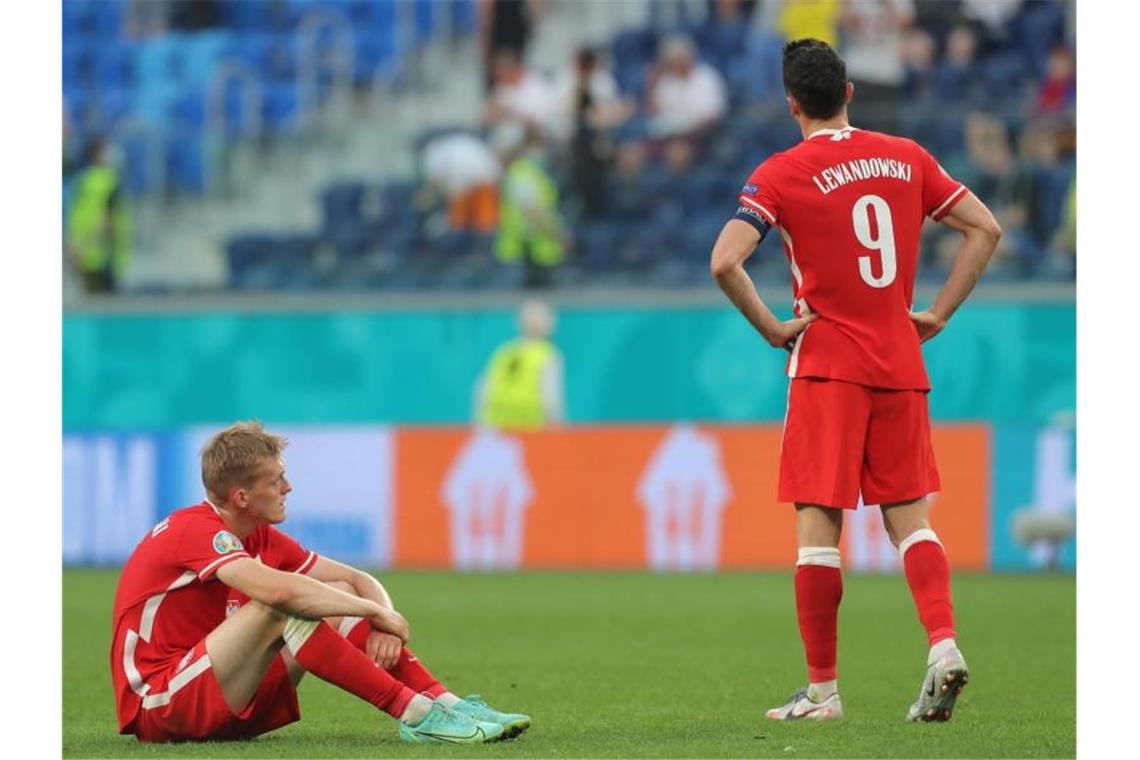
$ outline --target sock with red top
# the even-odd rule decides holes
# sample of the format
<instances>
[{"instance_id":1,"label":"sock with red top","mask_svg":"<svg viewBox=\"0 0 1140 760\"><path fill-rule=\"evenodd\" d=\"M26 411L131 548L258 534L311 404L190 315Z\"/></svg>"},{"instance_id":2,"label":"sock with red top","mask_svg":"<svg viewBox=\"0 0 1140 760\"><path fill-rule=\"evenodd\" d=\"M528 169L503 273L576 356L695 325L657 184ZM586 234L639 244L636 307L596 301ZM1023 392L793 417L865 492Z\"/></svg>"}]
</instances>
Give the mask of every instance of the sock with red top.
<instances>
[{"instance_id":1,"label":"sock with red top","mask_svg":"<svg viewBox=\"0 0 1140 760\"><path fill-rule=\"evenodd\" d=\"M934 531L927 529L919 529L899 543L899 552L902 557L907 581L913 597L920 621L926 630L929 644L933 646L942 640L955 638L955 629L950 584L950 570L946 554Z\"/></svg>"},{"instance_id":2,"label":"sock with red top","mask_svg":"<svg viewBox=\"0 0 1140 760\"><path fill-rule=\"evenodd\" d=\"M842 595L842 580L839 549L831 547L805 547L800 549L795 576L795 597L800 632L804 645L809 674L809 682L813 685L826 685L831 688L816 690L834 692L837 675L837 625L838 611Z\"/></svg>"},{"instance_id":3,"label":"sock with red top","mask_svg":"<svg viewBox=\"0 0 1140 760\"><path fill-rule=\"evenodd\" d=\"M325 622L292 617L287 621L284 632L286 646L300 665L307 671L359 697L396 718L400 718L416 693L379 666L363 652Z\"/></svg>"}]
</instances>

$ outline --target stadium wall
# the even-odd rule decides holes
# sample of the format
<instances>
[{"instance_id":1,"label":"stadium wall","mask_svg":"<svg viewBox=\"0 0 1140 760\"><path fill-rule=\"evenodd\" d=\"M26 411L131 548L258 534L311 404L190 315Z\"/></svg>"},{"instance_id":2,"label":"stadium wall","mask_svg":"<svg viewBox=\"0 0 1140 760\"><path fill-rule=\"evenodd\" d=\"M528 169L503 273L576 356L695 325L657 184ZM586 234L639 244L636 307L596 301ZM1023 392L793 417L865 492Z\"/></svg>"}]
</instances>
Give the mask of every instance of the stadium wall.
<instances>
[{"instance_id":1,"label":"stadium wall","mask_svg":"<svg viewBox=\"0 0 1140 760\"><path fill-rule=\"evenodd\" d=\"M174 508L201 500L197 453L209 433L235 419L257 417L291 437L288 463L293 484L288 528L317 551L368 567L450 567L473 570L576 567L698 570L788 567L794 562L790 508L775 503L775 474L786 389L780 352L762 350L740 316L720 306L568 307L560 309L558 339L567 360L569 428L521 437L495 436L468 428L472 384L491 350L515 331L511 308L114 314L68 314L64 320L64 563L117 565L151 526ZM1018 543L1014 524L1021 511L1074 515L1075 307L1069 303L977 303L965 307L950 330L927 347L938 454L945 484L933 507L935 527L946 537L956 568L975 570L1074 569L1076 544L1070 539L1055 558L1042 546ZM899 563L872 510L861 510L846 523L845 566L861 572L895 571Z\"/></svg>"}]
</instances>

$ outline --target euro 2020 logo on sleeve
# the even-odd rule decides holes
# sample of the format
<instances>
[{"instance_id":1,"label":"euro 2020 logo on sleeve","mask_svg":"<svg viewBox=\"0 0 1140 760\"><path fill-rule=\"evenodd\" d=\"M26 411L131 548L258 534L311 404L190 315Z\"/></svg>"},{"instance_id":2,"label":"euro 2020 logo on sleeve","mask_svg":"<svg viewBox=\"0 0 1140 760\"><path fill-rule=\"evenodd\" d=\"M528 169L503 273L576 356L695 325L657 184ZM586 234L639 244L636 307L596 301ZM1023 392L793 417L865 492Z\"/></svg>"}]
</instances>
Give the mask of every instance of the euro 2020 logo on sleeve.
<instances>
[{"instance_id":1,"label":"euro 2020 logo on sleeve","mask_svg":"<svg viewBox=\"0 0 1140 760\"><path fill-rule=\"evenodd\" d=\"M213 548L217 553L222 555L237 551L242 551L243 547L239 539L231 533L225 530L221 530L214 535L213 542Z\"/></svg>"}]
</instances>

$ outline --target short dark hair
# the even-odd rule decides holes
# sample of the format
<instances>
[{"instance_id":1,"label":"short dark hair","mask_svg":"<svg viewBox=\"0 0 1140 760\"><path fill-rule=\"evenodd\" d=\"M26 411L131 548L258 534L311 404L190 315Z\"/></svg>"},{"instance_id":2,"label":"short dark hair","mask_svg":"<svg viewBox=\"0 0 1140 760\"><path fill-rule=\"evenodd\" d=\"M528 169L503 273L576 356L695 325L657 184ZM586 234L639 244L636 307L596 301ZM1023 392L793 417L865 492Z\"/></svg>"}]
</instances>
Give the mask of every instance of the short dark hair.
<instances>
[{"instance_id":1,"label":"short dark hair","mask_svg":"<svg viewBox=\"0 0 1140 760\"><path fill-rule=\"evenodd\" d=\"M786 92L796 99L805 114L814 119L828 119L838 114L845 104L847 79L845 62L827 43L817 39L805 38L787 42L783 49L783 79Z\"/></svg>"}]
</instances>

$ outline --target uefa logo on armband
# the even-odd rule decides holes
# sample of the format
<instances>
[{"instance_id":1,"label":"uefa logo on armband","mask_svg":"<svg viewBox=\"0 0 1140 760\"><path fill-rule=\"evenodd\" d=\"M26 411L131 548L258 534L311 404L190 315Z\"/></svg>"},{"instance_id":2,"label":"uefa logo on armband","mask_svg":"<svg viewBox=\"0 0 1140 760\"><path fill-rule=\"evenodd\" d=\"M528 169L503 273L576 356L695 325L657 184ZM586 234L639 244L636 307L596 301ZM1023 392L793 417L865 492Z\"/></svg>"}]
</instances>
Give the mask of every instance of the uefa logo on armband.
<instances>
[{"instance_id":1,"label":"uefa logo on armband","mask_svg":"<svg viewBox=\"0 0 1140 760\"><path fill-rule=\"evenodd\" d=\"M226 554L232 552L243 550L243 546L238 538L228 531L223 530L216 533L213 539L213 548L219 554Z\"/></svg>"}]
</instances>

